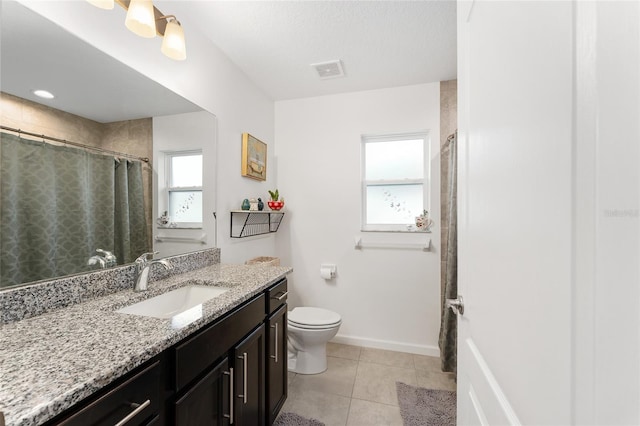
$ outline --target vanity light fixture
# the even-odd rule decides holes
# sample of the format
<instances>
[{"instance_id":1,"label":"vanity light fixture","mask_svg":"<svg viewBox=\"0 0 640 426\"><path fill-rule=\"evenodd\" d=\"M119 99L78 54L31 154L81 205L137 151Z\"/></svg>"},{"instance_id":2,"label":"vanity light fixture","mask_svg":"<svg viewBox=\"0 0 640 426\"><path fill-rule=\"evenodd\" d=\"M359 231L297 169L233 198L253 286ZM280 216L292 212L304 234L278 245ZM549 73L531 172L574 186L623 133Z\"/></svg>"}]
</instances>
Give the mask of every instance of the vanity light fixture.
<instances>
[{"instance_id":1,"label":"vanity light fixture","mask_svg":"<svg viewBox=\"0 0 640 426\"><path fill-rule=\"evenodd\" d=\"M126 27L134 33L145 38L153 38L157 34L163 36L163 41L161 47L161 52L166 56L175 60L186 60L186 47L184 31L180 23L174 15L165 15L153 6L152 0L86 0L90 3L100 8L107 9L113 8L115 2L127 11L125 22Z\"/></svg>"},{"instance_id":2,"label":"vanity light fixture","mask_svg":"<svg viewBox=\"0 0 640 426\"><path fill-rule=\"evenodd\" d=\"M37 89L32 91L33 94L41 98L48 99L53 99L55 96L50 92L46 90L41 89Z\"/></svg>"},{"instance_id":3,"label":"vanity light fixture","mask_svg":"<svg viewBox=\"0 0 640 426\"><path fill-rule=\"evenodd\" d=\"M154 7L151 0L131 0L129 4L125 22L126 27L134 33L142 37L149 38L155 37L156 33L156 23L154 11Z\"/></svg>"},{"instance_id":4,"label":"vanity light fixture","mask_svg":"<svg viewBox=\"0 0 640 426\"><path fill-rule=\"evenodd\" d=\"M172 14L168 16L164 16L160 19L166 19L167 21L164 33L164 37L161 48L162 53L168 57L175 60L182 60L186 59L186 49L184 32L180 23Z\"/></svg>"}]
</instances>

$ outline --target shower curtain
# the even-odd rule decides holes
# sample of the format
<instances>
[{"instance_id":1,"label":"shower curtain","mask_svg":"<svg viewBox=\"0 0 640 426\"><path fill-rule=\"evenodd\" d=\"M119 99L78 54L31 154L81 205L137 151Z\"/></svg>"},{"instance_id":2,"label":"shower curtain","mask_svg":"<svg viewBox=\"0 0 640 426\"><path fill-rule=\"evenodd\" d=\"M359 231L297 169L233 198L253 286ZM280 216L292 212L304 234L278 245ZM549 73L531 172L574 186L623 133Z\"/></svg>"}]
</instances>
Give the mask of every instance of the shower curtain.
<instances>
[{"instance_id":1,"label":"shower curtain","mask_svg":"<svg viewBox=\"0 0 640 426\"><path fill-rule=\"evenodd\" d=\"M41 141L28 140L11 134L1 133L0 214L0 284L6 286L87 271L87 259L99 248L114 252L119 264L131 262L140 254L148 250L147 230L145 219L141 162L120 160L110 156L91 153L81 149L48 144Z\"/></svg>"},{"instance_id":2,"label":"shower curtain","mask_svg":"<svg viewBox=\"0 0 640 426\"><path fill-rule=\"evenodd\" d=\"M449 372L456 372L457 360L457 319L456 314L445 306L445 299L457 299L457 132L448 137L441 151L441 156L448 155L448 195L447 216L445 220L447 228L447 248L444 265L445 270L441 310L441 324L439 338L439 345L442 371Z\"/></svg>"}]
</instances>

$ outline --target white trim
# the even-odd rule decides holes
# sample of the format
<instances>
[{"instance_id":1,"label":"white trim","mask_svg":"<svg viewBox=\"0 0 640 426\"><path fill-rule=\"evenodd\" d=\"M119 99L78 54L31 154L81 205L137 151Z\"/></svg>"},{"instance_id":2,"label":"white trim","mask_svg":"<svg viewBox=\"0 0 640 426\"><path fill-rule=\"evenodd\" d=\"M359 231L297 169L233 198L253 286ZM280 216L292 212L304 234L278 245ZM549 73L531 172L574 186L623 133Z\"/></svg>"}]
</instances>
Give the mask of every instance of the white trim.
<instances>
[{"instance_id":1,"label":"white trim","mask_svg":"<svg viewBox=\"0 0 640 426\"><path fill-rule=\"evenodd\" d=\"M482 426L488 426L489 423L479 401L478 397L473 386L470 384L468 395L474 409L475 414L478 421Z\"/></svg>"},{"instance_id":2,"label":"white trim","mask_svg":"<svg viewBox=\"0 0 640 426\"><path fill-rule=\"evenodd\" d=\"M181 187L172 187L172 158L176 157L193 156L200 156L204 166L204 155L202 149L191 149L193 150L175 151L159 151L164 157L164 188L165 204L163 208L159 208L159 211L164 211L171 212L171 193L186 192L199 192L203 198L203 210L201 214L202 218L202 222L171 222L177 225L176 228L202 228L204 219L204 195L203 186ZM202 178L204 184L204 174Z\"/></svg>"},{"instance_id":3,"label":"white trim","mask_svg":"<svg viewBox=\"0 0 640 426\"><path fill-rule=\"evenodd\" d=\"M491 392L495 398L504 416L507 420L509 425L520 426L521 423L503 391L488 365L482 356L479 350L471 339L466 339L465 343L482 375L491 389Z\"/></svg>"},{"instance_id":4,"label":"white trim","mask_svg":"<svg viewBox=\"0 0 640 426\"><path fill-rule=\"evenodd\" d=\"M414 132L387 134L361 134L361 230L366 231L394 231L398 232L406 231L408 226L414 225L413 223L401 224L367 224L366 217L367 195L367 186L395 185L422 185L423 191L423 210L430 211L431 187L431 137L429 130L423 130ZM423 140L423 179L385 180L366 180L366 150L365 148L368 143L389 142L408 140L416 140L419 139Z\"/></svg>"},{"instance_id":5,"label":"white trim","mask_svg":"<svg viewBox=\"0 0 640 426\"><path fill-rule=\"evenodd\" d=\"M392 341L367 338L355 336L336 335L331 341L335 343L351 345L369 348L381 349L429 356L440 357L440 352L438 346L414 344Z\"/></svg>"}]
</instances>

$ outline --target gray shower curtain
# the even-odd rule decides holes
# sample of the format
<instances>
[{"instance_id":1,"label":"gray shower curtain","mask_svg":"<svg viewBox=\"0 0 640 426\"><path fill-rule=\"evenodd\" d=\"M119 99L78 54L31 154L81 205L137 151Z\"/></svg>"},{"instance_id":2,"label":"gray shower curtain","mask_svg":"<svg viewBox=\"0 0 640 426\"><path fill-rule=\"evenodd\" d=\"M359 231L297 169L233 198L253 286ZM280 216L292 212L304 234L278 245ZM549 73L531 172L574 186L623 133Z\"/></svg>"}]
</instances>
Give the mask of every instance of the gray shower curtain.
<instances>
[{"instance_id":1,"label":"gray shower curtain","mask_svg":"<svg viewBox=\"0 0 640 426\"><path fill-rule=\"evenodd\" d=\"M445 306L445 299L457 299L457 179L457 133L453 133L447 140L441 151L442 156L448 155L448 204L446 209L447 215L445 219L447 230L447 250L445 254L444 265L445 269L441 311L441 324L439 338L439 343L442 371L449 372L456 372L457 362L457 319L456 314Z\"/></svg>"},{"instance_id":2,"label":"gray shower curtain","mask_svg":"<svg viewBox=\"0 0 640 426\"><path fill-rule=\"evenodd\" d=\"M11 134L1 133L0 214L0 286L6 286L86 271L88 258L95 254L97 248L114 252L119 264L131 262L136 256L148 250L143 197L142 170L140 162L121 160L109 156L91 153L81 149L53 145L26 139Z\"/></svg>"}]
</instances>

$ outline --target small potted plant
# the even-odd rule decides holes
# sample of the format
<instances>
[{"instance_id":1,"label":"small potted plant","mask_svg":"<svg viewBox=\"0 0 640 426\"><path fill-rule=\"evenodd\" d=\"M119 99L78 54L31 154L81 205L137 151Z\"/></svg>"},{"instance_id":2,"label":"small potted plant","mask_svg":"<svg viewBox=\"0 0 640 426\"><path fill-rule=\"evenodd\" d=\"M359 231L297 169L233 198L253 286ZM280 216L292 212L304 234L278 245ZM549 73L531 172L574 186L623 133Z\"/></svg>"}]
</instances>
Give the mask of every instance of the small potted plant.
<instances>
[{"instance_id":1,"label":"small potted plant","mask_svg":"<svg viewBox=\"0 0 640 426\"><path fill-rule=\"evenodd\" d=\"M284 204L284 199L280 198L278 189L274 191L268 190L271 199L267 203L270 209L276 211L277 211L283 208Z\"/></svg>"}]
</instances>

